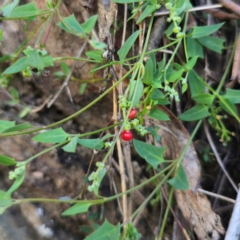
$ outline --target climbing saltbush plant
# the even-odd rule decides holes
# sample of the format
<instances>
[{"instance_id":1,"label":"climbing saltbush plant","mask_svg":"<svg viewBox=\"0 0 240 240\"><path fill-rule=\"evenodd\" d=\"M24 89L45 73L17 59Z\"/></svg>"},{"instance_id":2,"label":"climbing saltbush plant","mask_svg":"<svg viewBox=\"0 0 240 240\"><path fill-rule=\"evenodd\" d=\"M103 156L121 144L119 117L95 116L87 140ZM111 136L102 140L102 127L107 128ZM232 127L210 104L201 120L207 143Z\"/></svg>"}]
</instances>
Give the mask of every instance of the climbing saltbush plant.
<instances>
[{"instance_id":1,"label":"climbing saltbush plant","mask_svg":"<svg viewBox=\"0 0 240 240\"><path fill-rule=\"evenodd\" d=\"M21 185L24 181L26 166L37 157L53 149L62 148L65 152L74 153L78 145L97 151L105 149L106 154L102 161L96 163L96 170L89 173L87 177L87 190L95 195L95 199L81 200L76 199L64 200L49 199L50 202L68 203L72 205L62 213L63 217L86 213L91 206L108 202L141 188L157 179L162 179L151 195L152 199L156 191L162 184L167 183L174 188L181 190L187 190L189 186L188 180L182 164L182 158L170 160L164 160L165 146L158 147L134 138L131 132L133 128L142 139L148 134L152 135L158 142L162 139L157 133L157 129L144 127L144 120L146 116L161 121L170 121L169 116L155 106L162 105L167 106L171 101L180 102L181 96L188 91L192 100L196 104L177 117L183 121L199 121L206 119L216 131L222 143L226 146L234 134L225 127L224 120L230 115L240 121L235 105L240 103L239 90L227 89L224 93L221 88L225 79L224 75L217 89L212 89L193 68L197 62L204 58L204 49L206 48L218 53L222 52L226 46L224 40L211 35L223 27L225 22L208 26L195 26L187 30L188 10L192 8L190 1L176 0L164 1L150 0L116 0L112 1L121 4L128 4L131 11L129 19L135 19L138 25L147 19L148 26L142 49L135 56L131 56L130 51L142 34L142 29L138 29L131 34L117 52L117 57L113 60L107 44L96 39L91 34L98 19L97 15L91 16L87 21L79 23L73 14L64 18L59 11L62 1L47 0L45 9L39 9L34 2L22 5L15 0L2 6L0 21L23 20L30 24L38 18L45 18L41 23L38 40L34 47L27 44L32 36L28 39L14 52L1 58L1 62L9 63L9 67L1 69L0 80L1 87L6 88L11 85L11 76L21 73L23 77L28 77L34 74L41 75L46 69L50 69L59 61L62 69L54 73L55 77L60 78L66 77L70 72L70 67L63 61L67 58L94 64L92 72L120 65L126 67L127 71L120 79L116 79L112 86L106 89L95 100L72 115L58 122L42 127L33 126L28 123L18 124L14 121L0 120L0 137L4 138L27 134L35 134L31 141L53 144L52 146L21 162L8 156L0 155L0 164L15 167L9 174L9 179L14 181L11 187L6 191L0 190L0 212L2 213L11 206L29 201L26 199L15 199L11 196ZM106 165L117 143L121 139L127 141L131 141L136 151L156 173L154 176L126 191L109 197L101 196L99 189L107 170ZM117 102L121 115L121 119L106 127L95 131L78 134L71 134L62 129L61 124L81 114L91 107L110 92L119 86L127 77L129 79L129 83L125 91L119 94ZM57 26L68 33L87 41L92 50L85 52L85 57L62 56L54 57L49 54L45 45L41 42L43 34L53 17L58 17L59 21ZM105 220L101 226L85 239L140 239L141 235L131 222L141 208L138 208L127 224L119 223L115 226ZM169 12L167 19L167 28L164 33L168 41L166 45L148 51L148 47L156 13L163 5ZM105 134L98 138L88 138L94 135L117 127L118 131L113 134ZM181 47L184 51L184 58L177 62L177 56ZM155 55L162 51L162 57L160 61ZM0 31L0 41L4 41L2 31ZM169 57L163 51L171 49ZM226 73L229 69L231 61L228 62ZM165 168L159 168L160 164L164 164ZM144 204L151 201L150 197ZM194 132L195 133L200 124L198 124ZM161 228L165 228L165 222Z\"/></svg>"}]
</instances>

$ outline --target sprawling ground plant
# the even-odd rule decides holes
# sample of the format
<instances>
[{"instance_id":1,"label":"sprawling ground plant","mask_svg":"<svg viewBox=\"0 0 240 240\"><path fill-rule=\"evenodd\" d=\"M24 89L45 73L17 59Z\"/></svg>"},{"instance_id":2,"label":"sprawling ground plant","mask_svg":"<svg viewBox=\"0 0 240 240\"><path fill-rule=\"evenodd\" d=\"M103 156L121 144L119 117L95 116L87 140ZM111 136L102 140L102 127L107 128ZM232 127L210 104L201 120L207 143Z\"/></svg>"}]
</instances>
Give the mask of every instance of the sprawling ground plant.
<instances>
[{"instance_id":1,"label":"sprawling ground plant","mask_svg":"<svg viewBox=\"0 0 240 240\"><path fill-rule=\"evenodd\" d=\"M20 74L24 77L45 74L55 65L60 66L59 71L55 72L55 78L65 79L63 87L67 87L72 71L65 61L70 59L92 64L92 77L96 72L104 71L103 81L107 87L100 89L100 95L92 102L66 118L43 127L34 126L29 123L18 124L14 121L0 120L0 137L5 138L28 134L35 134L31 141L53 144L52 146L23 161L19 161L8 156L0 155L0 164L15 167L8 175L14 184L6 191L0 190L0 211L2 212L14 205L26 202L40 202L67 203L72 205L61 214L67 216L86 213L90 207L119 199L122 207L122 221L115 225L110 224L106 218L104 223L85 239L140 239L141 235L133 224L135 219L147 205L165 197L167 204L163 218L155 234L158 239L162 239L173 200L174 190L186 191L192 188L191 180L182 162L193 139L204 122L212 127L223 145L227 146L235 134L232 130L227 129L225 119L229 117L238 123L240 119L235 105L240 103L239 90L224 87L233 61L235 45L227 46L225 39L218 37L216 33L224 27L225 22L209 25L205 24L190 24L190 14L196 14L190 1L167 1L113 0L111 4L115 6L124 4L124 20L120 23L116 17L110 20L108 6L111 1L101 1L106 15L106 27L98 31L109 30L105 41L96 34L98 15L89 16L84 22L79 23L74 14L64 17L59 10L62 1L47 0L45 8L39 9L33 1L22 6L16 0L7 2L1 6L1 21L22 20L26 23L26 28L36 20L40 23L35 31L22 44L15 52L1 57L0 61L10 65L1 71L0 85L13 96L13 104L20 103L17 90L11 87L11 79L13 75ZM26 166L36 158L54 149L60 148L69 153L74 153L78 145L92 149L96 153L104 149L106 153L102 160L96 163L96 170L92 171L92 160L89 164L89 170L86 175L86 182L81 193L74 199L15 199L11 196L24 182ZM70 134L61 127L62 124L80 115L106 96L109 92L113 92L113 110L111 123L104 128L89 132ZM167 128L161 123L173 121L167 108L176 114L179 122L193 122L193 129L181 153L174 159L166 159L166 146L154 144L154 140L160 144L162 137L157 130ZM85 43L78 56L51 56L48 52L46 43L50 28L60 28L70 34L84 39ZM203 62L206 49L220 54L228 48L232 48L232 53L221 79L216 87L208 83L194 67ZM102 196L99 190L103 179L106 175L114 150L118 151L120 174L122 191L109 197ZM130 145L146 162L147 169L151 169L151 177L135 185L131 170L131 160L124 163L123 147ZM128 209L129 195L149 184L153 184L154 188L137 209ZM25 104L19 115L23 119L32 109ZM132 33L126 37L126 26L134 21ZM85 191L92 192L94 197L90 199L81 199ZM115 40L118 31L123 31L121 44ZM30 46L29 42L37 32L36 46ZM147 126L146 119L153 119L155 126ZM83 94L87 83L82 83L79 93ZM52 25L53 18L60 19L56 27ZM128 174L129 184L127 184L124 172ZM168 193L164 195L160 189L164 188ZM4 41L3 32L1 31L0 40ZM50 100L50 106L54 101L57 97ZM100 138L94 138L95 134L99 134ZM119 45L116 51L116 41ZM152 142L145 140L153 138ZM85 50L87 45L89 50Z\"/></svg>"}]
</instances>

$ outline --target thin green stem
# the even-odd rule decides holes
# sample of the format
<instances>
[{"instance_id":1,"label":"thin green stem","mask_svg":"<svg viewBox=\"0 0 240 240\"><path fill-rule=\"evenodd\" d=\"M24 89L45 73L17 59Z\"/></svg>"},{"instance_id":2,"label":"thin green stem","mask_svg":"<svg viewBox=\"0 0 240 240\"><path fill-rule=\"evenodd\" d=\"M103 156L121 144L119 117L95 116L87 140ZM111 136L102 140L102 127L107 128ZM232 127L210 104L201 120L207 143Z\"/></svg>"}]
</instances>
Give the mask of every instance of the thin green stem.
<instances>
[{"instance_id":1,"label":"thin green stem","mask_svg":"<svg viewBox=\"0 0 240 240\"><path fill-rule=\"evenodd\" d=\"M174 167L177 163L178 162L174 161L165 168L163 170L152 177L148 179L142 183L126 191L115 195L111 197L105 198L106 201L110 201L120 197L124 194L127 194L132 192L141 188L147 184L150 183L161 175L165 172L169 170L170 169L174 168Z\"/></svg>"},{"instance_id":2,"label":"thin green stem","mask_svg":"<svg viewBox=\"0 0 240 240\"><path fill-rule=\"evenodd\" d=\"M118 81L109 88L102 94L86 106L80 110L73 114L59 121L44 127L38 128L33 129L31 130L20 132L16 132L4 133L0 134L0 138L3 137L11 136L15 136L20 135L27 134L40 131L40 130L52 128L57 126L70 120L75 117L79 115L91 107L95 104L105 96L111 91L121 82L136 68L133 68L128 72Z\"/></svg>"},{"instance_id":3,"label":"thin green stem","mask_svg":"<svg viewBox=\"0 0 240 240\"><path fill-rule=\"evenodd\" d=\"M80 58L68 56L64 56L66 57L58 57L53 59L54 62L58 61L69 60L74 60L86 62L93 63L100 63L94 60L84 58ZM97 68L96 70L98 70Z\"/></svg>"},{"instance_id":4,"label":"thin green stem","mask_svg":"<svg viewBox=\"0 0 240 240\"><path fill-rule=\"evenodd\" d=\"M178 163L180 164L183 158L186 153L187 150L192 142L193 139L200 127L202 123L202 120L200 120L200 122L199 120L197 124L194 129L194 130L191 135L187 142L187 143L181 153L178 159Z\"/></svg>"},{"instance_id":5,"label":"thin green stem","mask_svg":"<svg viewBox=\"0 0 240 240\"><path fill-rule=\"evenodd\" d=\"M64 145L70 141L68 140L67 140L63 142L55 145L44 150L40 152L29 158L23 162L20 163L24 163L26 164L30 162L36 158L54 149Z\"/></svg>"},{"instance_id":6,"label":"thin green stem","mask_svg":"<svg viewBox=\"0 0 240 240\"><path fill-rule=\"evenodd\" d=\"M49 15L47 20L44 25L40 33L39 34L39 35L35 44L35 46L38 46L40 41L41 41L42 37L46 30L49 24L52 20L54 16L55 12L51 12L53 13Z\"/></svg>"},{"instance_id":7,"label":"thin green stem","mask_svg":"<svg viewBox=\"0 0 240 240\"><path fill-rule=\"evenodd\" d=\"M167 223L167 219L170 209L173 196L174 190L174 189L172 186L169 194L169 198L167 203L167 207L164 215L163 221L161 227L161 229L159 235L159 239L162 239L163 237L165 227Z\"/></svg>"},{"instance_id":8,"label":"thin green stem","mask_svg":"<svg viewBox=\"0 0 240 240\"><path fill-rule=\"evenodd\" d=\"M133 213L131 218L134 219L136 216L146 205L153 197L159 189L162 184L164 184L172 173L174 169L174 166L164 177L157 186L151 193L138 208L134 213Z\"/></svg>"}]
</instances>

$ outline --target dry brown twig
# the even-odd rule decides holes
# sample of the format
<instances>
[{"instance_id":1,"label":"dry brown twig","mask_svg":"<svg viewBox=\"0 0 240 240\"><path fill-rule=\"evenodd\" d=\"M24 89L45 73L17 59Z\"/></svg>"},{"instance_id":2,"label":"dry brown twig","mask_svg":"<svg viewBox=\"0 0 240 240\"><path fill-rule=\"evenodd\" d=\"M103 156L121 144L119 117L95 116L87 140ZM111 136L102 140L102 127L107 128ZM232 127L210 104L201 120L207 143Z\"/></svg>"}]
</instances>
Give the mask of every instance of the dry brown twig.
<instances>
[{"instance_id":1,"label":"dry brown twig","mask_svg":"<svg viewBox=\"0 0 240 240\"><path fill-rule=\"evenodd\" d=\"M236 45L235 53L233 62L232 73L231 80L235 80L237 79L240 84L240 32L239 32Z\"/></svg>"},{"instance_id":2,"label":"dry brown twig","mask_svg":"<svg viewBox=\"0 0 240 240\"><path fill-rule=\"evenodd\" d=\"M230 0L218 0L218 2L222 4L222 6L230 10L236 14L240 16L240 6L234 2Z\"/></svg>"},{"instance_id":3,"label":"dry brown twig","mask_svg":"<svg viewBox=\"0 0 240 240\"><path fill-rule=\"evenodd\" d=\"M223 164L221 159L218 153L213 141L210 133L208 129L207 123L204 120L204 130L209 143L213 151L218 163L222 170L225 174L232 186L236 191L237 193L238 189L238 188L228 173L224 165Z\"/></svg>"},{"instance_id":4,"label":"dry brown twig","mask_svg":"<svg viewBox=\"0 0 240 240\"><path fill-rule=\"evenodd\" d=\"M73 66L72 65L71 69L62 85L58 91L49 102L47 105L48 108L52 106L52 105L56 100L59 96L65 87L71 102L73 102L68 84L70 80L72 74L76 64L76 61L74 61ZM85 42L80 49L77 55L76 54L76 58L80 58L81 55L86 46L86 45L88 42L89 41L85 41Z\"/></svg>"}]
</instances>

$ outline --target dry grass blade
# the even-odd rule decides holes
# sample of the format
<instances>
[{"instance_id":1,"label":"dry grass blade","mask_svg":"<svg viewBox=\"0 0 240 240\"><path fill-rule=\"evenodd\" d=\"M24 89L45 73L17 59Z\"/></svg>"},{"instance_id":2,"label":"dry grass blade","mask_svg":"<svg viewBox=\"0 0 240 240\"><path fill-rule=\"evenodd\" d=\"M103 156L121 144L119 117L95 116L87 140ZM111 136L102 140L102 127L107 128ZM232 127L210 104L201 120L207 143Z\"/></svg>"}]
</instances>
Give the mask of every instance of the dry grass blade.
<instances>
[{"instance_id":1,"label":"dry grass blade","mask_svg":"<svg viewBox=\"0 0 240 240\"><path fill-rule=\"evenodd\" d=\"M220 218L217 214L212 211L211 206L209 201L205 195L196 191L199 186L200 172L200 166L198 158L193 145L190 145L183 159L182 163L189 180L190 189L186 191L175 190L175 195L177 203L184 217L198 237L200 239L219 239L221 234L225 233L221 223ZM185 146L189 138L189 136L186 130L180 122L170 111L163 107L160 108L170 117L170 121L159 121L154 119L146 118L146 127L151 126L155 127L160 126L158 133L161 137L161 144L153 140L152 140L156 146L161 145L166 146L165 157L167 159L175 159L179 157ZM168 131L164 130L168 128Z\"/></svg>"}]
</instances>

